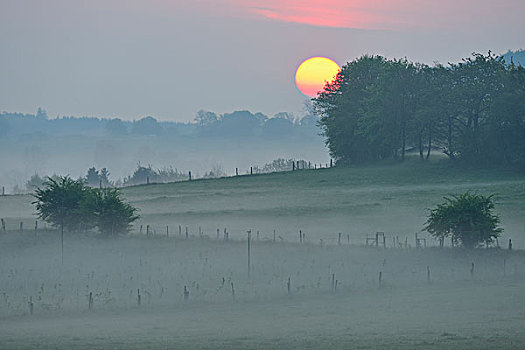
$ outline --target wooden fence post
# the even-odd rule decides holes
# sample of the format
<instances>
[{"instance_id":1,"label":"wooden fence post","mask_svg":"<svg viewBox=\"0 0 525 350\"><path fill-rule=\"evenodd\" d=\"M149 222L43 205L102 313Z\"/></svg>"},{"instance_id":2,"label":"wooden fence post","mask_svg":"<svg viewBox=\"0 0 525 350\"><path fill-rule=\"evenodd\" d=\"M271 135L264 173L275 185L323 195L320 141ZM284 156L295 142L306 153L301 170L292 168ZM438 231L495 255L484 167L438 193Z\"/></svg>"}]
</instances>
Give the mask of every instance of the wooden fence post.
<instances>
[{"instance_id":1,"label":"wooden fence post","mask_svg":"<svg viewBox=\"0 0 525 350\"><path fill-rule=\"evenodd\" d=\"M251 251L250 247L251 243L251 230L248 230L247 233L248 233L247 250L248 259L247 263L248 269L248 278L250 278L251 260Z\"/></svg>"},{"instance_id":2,"label":"wooden fence post","mask_svg":"<svg viewBox=\"0 0 525 350\"><path fill-rule=\"evenodd\" d=\"M33 315L33 311L34 307L32 296L31 296L29 301L28 303L30 315Z\"/></svg>"}]
</instances>

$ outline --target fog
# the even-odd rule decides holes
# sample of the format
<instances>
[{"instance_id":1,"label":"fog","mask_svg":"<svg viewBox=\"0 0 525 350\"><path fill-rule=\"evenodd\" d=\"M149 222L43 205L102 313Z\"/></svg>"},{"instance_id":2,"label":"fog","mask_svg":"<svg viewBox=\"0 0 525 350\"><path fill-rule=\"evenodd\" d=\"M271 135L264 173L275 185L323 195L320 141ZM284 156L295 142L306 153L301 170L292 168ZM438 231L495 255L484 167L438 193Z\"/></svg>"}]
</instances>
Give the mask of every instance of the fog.
<instances>
[{"instance_id":1,"label":"fog","mask_svg":"<svg viewBox=\"0 0 525 350\"><path fill-rule=\"evenodd\" d=\"M418 349L525 349L525 67L523 0L366 1L362 0L89 0L0 0L0 349ZM298 66L311 58L329 58L341 67L338 74L316 65L295 79ZM297 86L325 87L314 99L304 96Z\"/></svg>"},{"instance_id":2,"label":"fog","mask_svg":"<svg viewBox=\"0 0 525 350\"><path fill-rule=\"evenodd\" d=\"M123 190L124 197L141 211L129 234L107 239L95 232L65 232L62 258L60 231L37 219L30 195L0 196L0 212L7 230L0 232L0 319L0 343L2 348L173 348L345 348L349 347L438 349L455 347L473 349L493 347L515 349L522 343L525 256L520 248L524 246L523 215L523 177L513 172L495 174L490 171L480 171L474 179L469 170L440 173L440 162L430 169L416 163L406 167L374 166L356 168L299 170L280 173L129 187ZM444 247L422 230L428 209L441 201L444 194L468 190L499 193L498 208L505 231L499 240L500 248L465 250L446 241ZM513 251L508 250L507 239L513 239Z\"/></svg>"},{"instance_id":3,"label":"fog","mask_svg":"<svg viewBox=\"0 0 525 350\"><path fill-rule=\"evenodd\" d=\"M315 125L317 118L306 112L296 116L284 112L273 116L245 111L237 111L220 115L207 111L214 119L204 126L197 121L190 123L161 122L152 117L147 117L131 122L116 118L108 119L69 117L50 118L43 109L34 114L0 113L0 159L4 166L0 170L0 186L5 187L6 193L20 193L34 190L26 183L35 173L42 177L55 175L69 175L75 178L85 177L89 167L106 168L110 171L109 181L114 184L122 183L127 176L131 176L138 166L151 166L154 170L171 168L184 175L185 180L191 170L194 179L202 177L211 171L215 171L215 177L238 173L245 174L252 167L261 167L279 158L310 161L311 165L329 163L329 157L319 130Z\"/></svg>"},{"instance_id":4,"label":"fog","mask_svg":"<svg viewBox=\"0 0 525 350\"><path fill-rule=\"evenodd\" d=\"M418 348L484 348L488 343L499 348L517 348L522 341L522 304L524 256L496 250L465 253L460 250L419 249L402 247L392 248L389 237L386 249L346 243L322 245L312 243L314 234L309 231L304 244L276 241L267 233L251 241L251 264L248 276L246 239L225 241L211 233L200 237L194 233L187 239L177 234L120 238L111 240L75 236L66 238L62 265L58 235L43 230L38 233L14 233L1 235L0 271L2 275L0 314L2 321L0 340L3 348L110 348L227 348L351 347Z\"/></svg>"}]
</instances>

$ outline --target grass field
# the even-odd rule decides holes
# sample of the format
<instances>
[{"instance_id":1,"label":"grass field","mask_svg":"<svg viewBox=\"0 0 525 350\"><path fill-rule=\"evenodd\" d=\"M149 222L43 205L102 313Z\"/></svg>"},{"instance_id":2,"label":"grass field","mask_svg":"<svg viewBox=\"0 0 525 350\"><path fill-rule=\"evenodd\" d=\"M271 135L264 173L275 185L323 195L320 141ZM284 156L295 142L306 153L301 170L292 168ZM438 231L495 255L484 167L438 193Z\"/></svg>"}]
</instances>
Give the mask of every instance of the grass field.
<instances>
[{"instance_id":1,"label":"grass field","mask_svg":"<svg viewBox=\"0 0 525 350\"><path fill-rule=\"evenodd\" d=\"M222 233L226 227L231 239L245 238L247 230L260 231L260 238L273 239L273 229L284 241L295 242L299 241L299 230L303 230L309 243L335 242L340 231L345 239L349 234L352 243L364 243L367 235L372 235L379 231L384 232L389 236L398 236L414 245L414 234L420 232L426 219L427 209L441 202L443 196L470 190L486 194L496 194L497 212L501 214L504 232L500 241L503 245L511 237L516 248L525 248L525 226L522 221L525 216L525 174L500 170L479 170L450 168L446 162L424 163L414 161L398 166L382 165L352 168L311 170L251 176L243 176L219 179L132 187L124 189L125 196L140 209L141 218L133 229L137 234L141 224L145 233L147 224L156 234L165 235L167 225L171 234L178 234L180 225L184 235L187 225L190 235L199 236L199 226L201 234L215 237L218 228ZM0 217L5 217L10 229L18 229L22 219L27 227L34 227L33 210L30 196L0 197Z\"/></svg>"},{"instance_id":2,"label":"grass field","mask_svg":"<svg viewBox=\"0 0 525 350\"><path fill-rule=\"evenodd\" d=\"M142 217L129 236L106 240L92 235L66 234L63 266L57 232L42 225L35 234L31 196L0 196L0 216L6 219L8 232L0 234L0 349L214 349L344 348L377 349L519 349L524 347L525 307L525 255L522 250L486 249L467 251L457 248L414 248L414 233L422 230L427 208L439 203L444 195L468 190L497 194L498 208L505 230L502 245L512 236L515 248L524 247L525 179L521 173L490 170L449 169L445 164L409 162L405 165L313 170L126 188L123 194L141 210ZM371 236L378 230L387 233L387 248L364 247L366 234ZM248 276L246 231L251 229L253 238ZM393 237L407 238L408 247L393 246ZM306 234L305 242L299 244L299 229ZM229 233L229 241L223 241L224 227ZM33 315L29 315L29 301L33 301ZM25 230L19 232L19 221L23 221ZM146 224L152 234L146 238ZM338 246L338 232L344 238ZM184 286L190 293L185 301ZM187 225L190 238L184 238Z\"/></svg>"}]
</instances>

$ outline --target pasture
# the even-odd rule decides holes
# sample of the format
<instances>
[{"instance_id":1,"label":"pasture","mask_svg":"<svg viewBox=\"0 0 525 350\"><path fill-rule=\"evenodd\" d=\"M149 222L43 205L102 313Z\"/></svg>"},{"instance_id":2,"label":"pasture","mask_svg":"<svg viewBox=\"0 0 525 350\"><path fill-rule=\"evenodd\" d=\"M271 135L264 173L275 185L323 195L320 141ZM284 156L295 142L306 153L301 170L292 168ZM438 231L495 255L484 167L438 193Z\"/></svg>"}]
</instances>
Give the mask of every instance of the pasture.
<instances>
[{"instance_id":1,"label":"pasture","mask_svg":"<svg viewBox=\"0 0 525 350\"><path fill-rule=\"evenodd\" d=\"M66 233L62 265L59 234L41 223L35 232L31 196L0 196L0 216L6 220L6 232L0 232L0 348L13 349L50 348L155 348L349 348L422 349L455 348L467 349L518 348L524 343L525 254L517 248L524 246L525 181L521 173L449 169L438 163L422 165L411 163L397 167L373 166L362 168L303 170L295 172L126 188L123 194L141 210L142 217L130 235L108 240L89 234ZM439 203L443 195L468 190L496 194L505 232L499 244L503 247L470 251L447 246L441 250L421 230L426 214L425 209ZM366 236L373 237L377 231L386 232L385 246L365 246ZM427 239L427 248L415 248L415 232ZM515 250L507 251L506 242L511 236ZM251 233L248 269L248 229Z\"/></svg>"}]
</instances>

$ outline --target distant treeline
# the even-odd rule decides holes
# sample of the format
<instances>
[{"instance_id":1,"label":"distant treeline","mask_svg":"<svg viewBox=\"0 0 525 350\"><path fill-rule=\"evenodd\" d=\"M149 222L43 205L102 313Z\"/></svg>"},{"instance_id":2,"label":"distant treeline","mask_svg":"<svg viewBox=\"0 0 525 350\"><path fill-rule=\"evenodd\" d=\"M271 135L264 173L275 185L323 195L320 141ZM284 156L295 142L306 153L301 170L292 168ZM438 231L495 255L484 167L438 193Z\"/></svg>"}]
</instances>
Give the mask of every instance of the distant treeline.
<instances>
[{"instance_id":1,"label":"distant treeline","mask_svg":"<svg viewBox=\"0 0 525 350\"><path fill-rule=\"evenodd\" d=\"M144 166L139 164L132 174L127 176L122 179L110 180L110 170L106 168L96 169L94 166L88 169L86 175L78 178L77 181L83 182L86 186L94 188L116 187L117 188L152 183L166 183L184 181L189 181L189 172L184 172L172 167L167 167L159 169L155 169L150 165ZM317 167L317 164L313 164L305 160L287 159L279 158L260 166L254 166L250 169L241 170L237 169L239 175L248 174L259 174L288 171L306 169ZM42 187L47 177L35 173L25 184L25 188L15 187L13 193L17 194L26 193L32 193L38 188ZM193 179L207 179L225 177L229 175L218 165L201 175L194 174ZM56 182L60 177L56 174L54 174L48 177ZM319 167L324 166L319 163Z\"/></svg>"},{"instance_id":2,"label":"distant treeline","mask_svg":"<svg viewBox=\"0 0 525 350\"><path fill-rule=\"evenodd\" d=\"M63 117L49 118L46 111L40 108L36 114L25 114L4 112L0 113L0 137L32 135L48 136L61 135L92 135L122 137L137 135L170 136L246 137L259 135L269 137L317 135L316 123L319 119L310 112L298 119L292 114L283 112L270 117L261 113L252 113L248 111L237 111L220 115L213 112L201 110L196 115L195 119L189 123L160 121L150 116L134 121L127 121L117 118L109 119L85 117Z\"/></svg>"},{"instance_id":3,"label":"distant treeline","mask_svg":"<svg viewBox=\"0 0 525 350\"><path fill-rule=\"evenodd\" d=\"M489 54L476 54L455 64L428 66L424 64L410 62L405 59L389 60L379 56L364 56L346 64L333 82L326 85L325 89L313 101L315 111L321 118L320 122L331 156L341 163L357 164L373 160L391 158L402 161L408 149L417 151L421 159L429 159L432 149L439 149L451 159L464 163L483 165L501 165L525 168L525 69L517 63L524 54L509 52L504 58ZM519 59L508 59L517 54Z\"/></svg>"}]
</instances>

